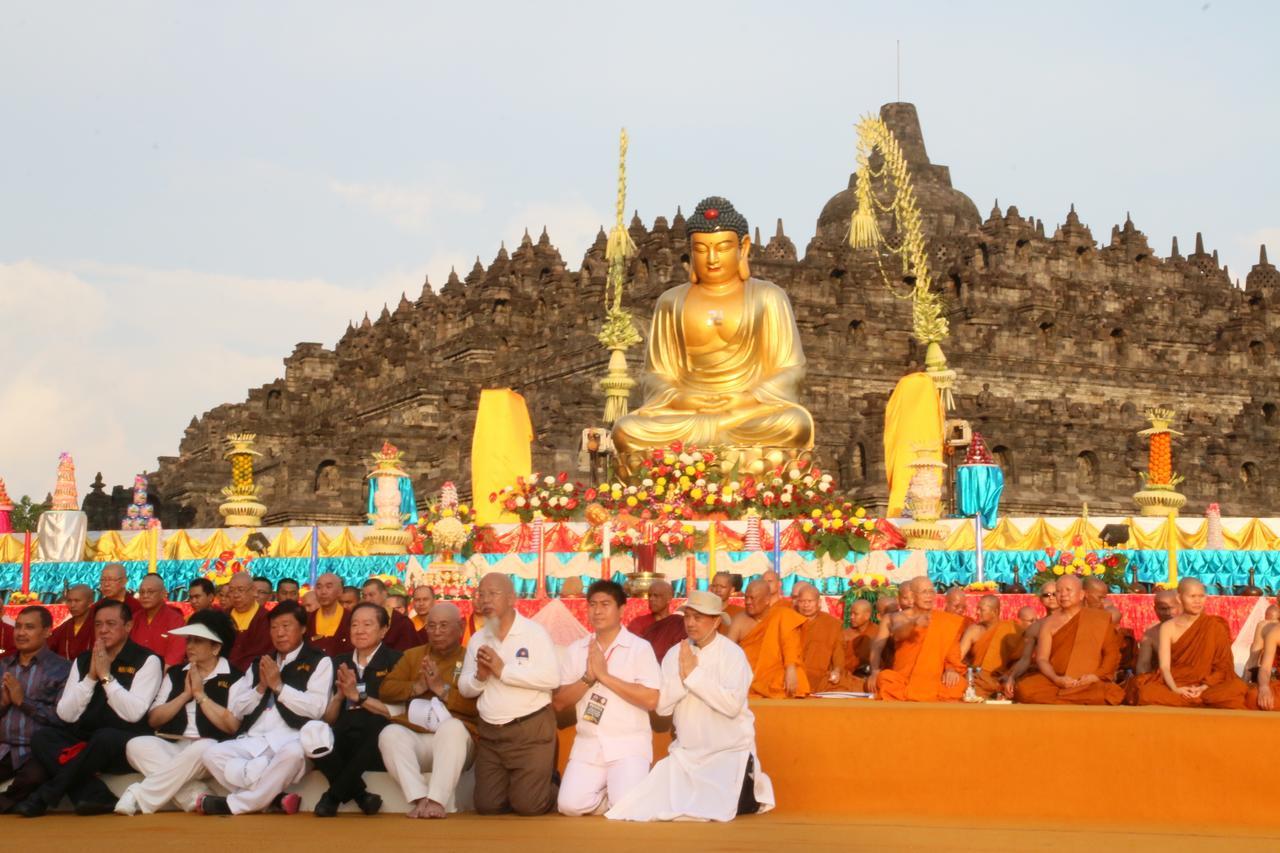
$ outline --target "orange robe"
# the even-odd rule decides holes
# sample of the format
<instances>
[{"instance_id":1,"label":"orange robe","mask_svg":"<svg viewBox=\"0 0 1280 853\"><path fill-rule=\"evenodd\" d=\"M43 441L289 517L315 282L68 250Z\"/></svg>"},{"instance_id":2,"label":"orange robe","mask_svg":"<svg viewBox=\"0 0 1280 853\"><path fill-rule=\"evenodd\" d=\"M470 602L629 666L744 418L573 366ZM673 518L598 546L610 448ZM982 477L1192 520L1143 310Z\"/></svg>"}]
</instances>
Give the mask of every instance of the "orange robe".
<instances>
[{"instance_id":1,"label":"orange robe","mask_svg":"<svg viewBox=\"0 0 1280 853\"><path fill-rule=\"evenodd\" d=\"M745 609L742 605L732 604L725 604L723 612L731 618L728 622L722 620L718 630L721 635L727 635L729 626L732 620L736 615L745 611Z\"/></svg>"},{"instance_id":2,"label":"orange robe","mask_svg":"<svg viewBox=\"0 0 1280 853\"><path fill-rule=\"evenodd\" d=\"M863 692L866 688L866 678L869 673L871 648L879 629L879 625L869 621L860 629L849 628L844 632L845 680L849 690Z\"/></svg>"},{"instance_id":3,"label":"orange robe","mask_svg":"<svg viewBox=\"0 0 1280 853\"><path fill-rule=\"evenodd\" d=\"M1095 609L1083 609L1053 634L1049 662L1055 673L1074 678L1092 674L1100 678L1099 682L1071 688L1060 688L1039 671L1030 672L1018 681L1015 687L1015 699L1020 703L1042 704L1118 705L1124 700L1124 690L1113 682L1120 655L1119 639L1108 612Z\"/></svg>"},{"instance_id":4,"label":"orange robe","mask_svg":"<svg viewBox=\"0 0 1280 853\"><path fill-rule=\"evenodd\" d=\"M844 646L840 621L826 613L819 612L811 619L807 619L801 630L803 649L803 667L811 689L817 691L848 688L844 677L845 669ZM835 684L830 683L829 675L833 670L841 676Z\"/></svg>"},{"instance_id":5,"label":"orange robe","mask_svg":"<svg viewBox=\"0 0 1280 853\"><path fill-rule=\"evenodd\" d=\"M1022 653L1021 634L1014 620L1001 620L985 630L980 638L975 641L970 651L972 664L977 670L974 679L975 692L986 699L1003 692L1002 678L1017 661ZM1015 636L1019 642L1005 642Z\"/></svg>"},{"instance_id":6,"label":"orange robe","mask_svg":"<svg viewBox=\"0 0 1280 853\"><path fill-rule=\"evenodd\" d=\"M964 675L966 669L959 655L959 639L966 625L964 618L939 610L933 610L928 627L922 629L917 626L909 638L896 640L893 668L880 671L877 680L877 698L892 701L958 701L963 698L967 685ZM962 675L952 687L943 686L942 675L947 669Z\"/></svg>"},{"instance_id":7,"label":"orange robe","mask_svg":"<svg viewBox=\"0 0 1280 853\"><path fill-rule=\"evenodd\" d=\"M1160 670L1133 677L1137 704L1182 707L1208 707L1240 710L1244 708L1247 685L1235 674L1229 625L1220 617L1202 613L1171 646L1170 671L1177 686L1205 684L1209 687L1198 699L1187 699L1168 689Z\"/></svg>"},{"instance_id":8,"label":"orange robe","mask_svg":"<svg viewBox=\"0 0 1280 853\"><path fill-rule=\"evenodd\" d=\"M791 664L797 667L797 696L805 696L811 691L803 665L803 644L802 629L808 620L789 607L772 606L766 610L757 623L739 642L755 675L748 695L769 698L787 698L785 687L785 668Z\"/></svg>"}]
</instances>

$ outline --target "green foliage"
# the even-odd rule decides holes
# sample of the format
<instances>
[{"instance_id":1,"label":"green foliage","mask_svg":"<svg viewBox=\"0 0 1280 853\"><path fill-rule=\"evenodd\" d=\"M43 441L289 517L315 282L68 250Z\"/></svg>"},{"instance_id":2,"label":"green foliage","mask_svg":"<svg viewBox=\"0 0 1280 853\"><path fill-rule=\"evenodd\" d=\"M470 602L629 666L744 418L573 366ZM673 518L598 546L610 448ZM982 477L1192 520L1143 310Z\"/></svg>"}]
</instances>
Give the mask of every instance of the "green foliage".
<instances>
[{"instance_id":1,"label":"green foliage","mask_svg":"<svg viewBox=\"0 0 1280 853\"><path fill-rule=\"evenodd\" d=\"M15 505L10 517L12 527L15 533L36 532L39 516L50 508L48 503L35 503L28 495L24 495Z\"/></svg>"}]
</instances>

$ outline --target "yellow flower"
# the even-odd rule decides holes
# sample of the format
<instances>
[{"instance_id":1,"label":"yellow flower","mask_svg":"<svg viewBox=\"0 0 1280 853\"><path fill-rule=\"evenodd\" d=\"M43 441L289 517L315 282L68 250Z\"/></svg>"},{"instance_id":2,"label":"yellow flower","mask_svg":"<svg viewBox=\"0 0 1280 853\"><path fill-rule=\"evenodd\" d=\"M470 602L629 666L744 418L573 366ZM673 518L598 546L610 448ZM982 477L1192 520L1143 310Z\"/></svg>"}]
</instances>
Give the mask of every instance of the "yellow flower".
<instances>
[{"instance_id":1,"label":"yellow flower","mask_svg":"<svg viewBox=\"0 0 1280 853\"><path fill-rule=\"evenodd\" d=\"M714 504L716 499L714 495L706 495L705 503L710 506Z\"/></svg>"},{"instance_id":2,"label":"yellow flower","mask_svg":"<svg viewBox=\"0 0 1280 853\"><path fill-rule=\"evenodd\" d=\"M807 533L812 532L814 525L812 521L805 521L802 525L803 531Z\"/></svg>"},{"instance_id":3,"label":"yellow flower","mask_svg":"<svg viewBox=\"0 0 1280 853\"><path fill-rule=\"evenodd\" d=\"M667 481L665 477L659 477L656 481L656 486L662 487L666 485Z\"/></svg>"},{"instance_id":4,"label":"yellow flower","mask_svg":"<svg viewBox=\"0 0 1280 853\"><path fill-rule=\"evenodd\" d=\"M630 507L635 507L638 503L636 496L629 496L626 501L627 505Z\"/></svg>"},{"instance_id":5,"label":"yellow flower","mask_svg":"<svg viewBox=\"0 0 1280 853\"><path fill-rule=\"evenodd\" d=\"M696 469L691 465L685 467L685 474L691 476L696 473Z\"/></svg>"},{"instance_id":6,"label":"yellow flower","mask_svg":"<svg viewBox=\"0 0 1280 853\"><path fill-rule=\"evenodd\" d=\"M1080 570L1080 574L1084 576L1090 576L1094 573L1092 569L1086 565Z\"/></svg>"},{"instance_id":7,"label":"yellow flower","mask_svg":"<svg viewBox=\"0 0 1280 853\"><path fill-rule=\"evenodd\" d=\"M837 519L842 518L843 514L840 510L837 509L833 511L832 516Z\"/></svg>"},{"instance_id":8,"label":"yellow flower","mask_svg":"<svg viewBox=\"0 0 1280 853\"><path fill-rule=\"evenodd\" d=\"M703 496L703 490L699 488L695 488L690 491L690 497L695 500L700 500Z\"/></svg>"},{"instance_id":9,"label":"yellow flower","mask_svg":"<svg viewBox=\"0 0 1280 853\"><path fill-rule=\"evenodd\" d=\"M1063 566L1059 565L1055 565L1053 568L1053 573L1056 575L1063 575L1065 570Z\"/></svg>"},{"instance_id":10,"label":"yellow flower","mask_svg":"<svg viewBox=\"0 0 1280 853\"><path fill-rule=\"evenodd\" d=\"M464 515L468 513L469 509L468 505L464 504L460 504L457 509L457 510L460 515Z\"/></svg>"},{"instance_id":11,"label":"yellow flower","mask_svg":"<svg viewBox=\"0 0 1280 853\"><path fill-rule=\"evenodd\" d=\"M855 511L855 516L860 519L866 517L866 510L860 507Z\"/></svg>"},{"instance_id":12,"label":"yellow flower","mask_svg":"<svg viewBox=\"0 0 1280 853\"><path fill-rule=\"evenodd\" d=\"M690 478L686 476L681 476L679 483L681 488L686 489L690 486L691 482Z\"/></svg>"},{"instance_id":13,"label":"yellow flower","mask_svg":"<svg viewBox=\"0 0 1280 853\"><path fill-rule=\"evenodd\" d=\"M669 465L673 465L676 461L676 456L672 454L666 454L663 459L664 464Z\"/></svg>"},{"instance_id":14,"label":"yellow flower","mask_svg":"<svg viewBox=\"0 0 1280 853\"><path fill-rule=\"evenodd\" d=\"M662 509L663 514L670 514L673 510L673 505L668 503L669 504L663 504Z\"/></svg>"},{"instance_id":15,"label":"yellow flower","mask_svg":"<svg viewBox=\"0 0 1280 853\"><path fill-rule=\"evenodd\" d=\"M701 462L697 462L695 467L698 472L703 472L706 470L705 463Z\"/></svg>"},{"instance_id":16,"label":"yellow flower","mask_svg":"<svg viewBox=\"0 0 1280 853\"><path fill-rule=\"evenodd\" d=\"M640 491L636 497L640 500L643 501L648 499L648 493L645 491Z\"/></svg>"},{"instance_id":17,"label":"yellow flower","mask_svg":"<svg viewBox=\"0 0 1280 853\"><path fill-rule=\"evenodd\" d=\"M822 513L821 509L814 509L811 513L811 517L816 519L821 517Z\"/></svg>"}]
</instances>

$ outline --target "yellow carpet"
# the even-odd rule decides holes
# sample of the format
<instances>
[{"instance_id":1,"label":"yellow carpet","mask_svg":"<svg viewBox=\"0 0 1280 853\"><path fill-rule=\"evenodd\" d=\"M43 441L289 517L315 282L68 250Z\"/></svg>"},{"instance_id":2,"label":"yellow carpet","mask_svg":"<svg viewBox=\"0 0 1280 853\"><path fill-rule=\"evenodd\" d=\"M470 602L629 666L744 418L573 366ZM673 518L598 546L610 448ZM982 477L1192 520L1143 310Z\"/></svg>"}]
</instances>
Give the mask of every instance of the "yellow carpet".
<instances>
[{"instance_id":1,"label":"yellow carpet","mask_svg":"<svg viewBox=\"0 0 1280 853\"><path fill-rule=\"evenodd\" d=\"M9 816L0 817L0 837L4 851L66 851L83 850L146 853L204 850L214 853L346 853L398 853L411 850L456 851L533 851L620 853L628 851L791 851L831 849L869 851L969 851L985 853L1035 851L1274 851L1280 848L1280 828L1268 834L1123 828L1001 826L970 821L951 823L905 819L845 820L833 816L767 815L742 818L728 824L621 824L600 818L455 816L443 821L417 821L398 816L344 815L334 819L318 819L311 815L211 817L167 813L153 816L79 818L69 815L54 815L32 820Z\"/></svg>"}]
</instances>

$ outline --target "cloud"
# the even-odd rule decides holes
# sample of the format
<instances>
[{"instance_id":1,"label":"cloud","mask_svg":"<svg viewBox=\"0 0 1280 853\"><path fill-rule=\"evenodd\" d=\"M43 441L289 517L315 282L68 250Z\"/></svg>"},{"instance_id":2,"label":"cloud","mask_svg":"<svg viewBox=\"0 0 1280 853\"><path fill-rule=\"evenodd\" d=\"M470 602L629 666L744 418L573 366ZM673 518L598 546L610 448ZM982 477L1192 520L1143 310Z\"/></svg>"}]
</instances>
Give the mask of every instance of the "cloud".
<instances>
[{"instance_id":1,"label":"cloud","mask_svg":"<svg viewBox=\"0 0 1280 853\"><path fill-rule=\"evenodd\" d=\"M483 199L477 194L448 190L425 189L330 180L329 189L338 196L387 220L401 229L412 232L423 231L430 225L433 215L441 212L458 213L475 213L483 208Z\"/></svg>"},{"instance_id":2,"label":"cloud","mask_svg":"<svg viewBox=\"0 0 1280 853\"><path fill-rule=\"evenodd\" d=\"M257 278L87 262L57 265L25 261L0 265L0 314L22 320L6 324L6 369L0 376L0 473L15 499L25 493L40 498L53 489L58 452L67 451L75 457L81 498L99 469L109 485L131 483L135 473L156 468L156 456L175 454L189 418L224 402L244 400L247 390L283 376L282 360L300 340L319 340L331 346L349 321L399 298L400 290L420 287L419 274L390 272L348 288L325 280Z\"/></svg>"}]
</instances>

